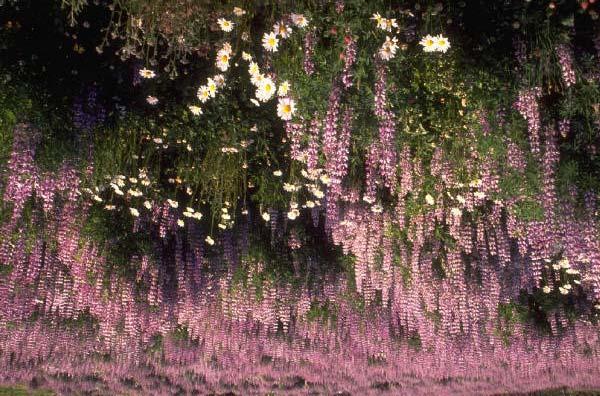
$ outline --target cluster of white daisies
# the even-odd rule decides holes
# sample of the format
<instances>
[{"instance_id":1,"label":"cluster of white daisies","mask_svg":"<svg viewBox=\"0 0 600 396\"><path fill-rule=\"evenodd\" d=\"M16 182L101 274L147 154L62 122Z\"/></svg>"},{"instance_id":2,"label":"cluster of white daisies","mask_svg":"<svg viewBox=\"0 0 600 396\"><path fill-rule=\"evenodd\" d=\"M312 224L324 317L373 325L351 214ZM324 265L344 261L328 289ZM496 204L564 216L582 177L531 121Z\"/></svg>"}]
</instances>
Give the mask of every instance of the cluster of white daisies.
<instances>
[{"instance_id":1,"label":"cluster of white daisies","mask_svg":"<svg viewBox=\"0 0 600 396\"><path fill-rule=\"evenodd\" d=\"M242 56L244 60L249 61L248 71L250 75L250 81L257 88L255 93L256 99L250 99L256 106L260 105L259 101L264 103L269 101L277 94L278 97L277 114L282 120L291 120L296 110L295 101L289 97L290 85L288 81L283 81L278 88L272 78L262 73L258 64L252 60L251 55L244 52Z\"/></svg>"},{"instance_id":2,"label":"cluster of white daisies","mask_svg":"<svg viewBox=\"0 0 600 396\"><path fill-rule=\"evenodd\" d=\"M324 190L324 186L328 186L331 182L331 178L320 168L308 170L302 169L301 172L302 176L308 180L301 183L284 183L283 186L284 191L292 194L290 201L290 207L287 213L287 218L290 220L295 220L300 214L300 207L297 201L297 194L304 188L315 198L307 199L301 208L307 209L305 208L311 209L321 205L321 199L325 197ZM262 217L266 222L270 221L270 216L268 212L261 213ZM280 170L274 170L273 175L277 177L282 177L284 173Z\"/></svg>"},{"instance_id":3,"label":"cluster of white daisies","mask_svg":"<svg viewBox=\"0 0 600 396\"><path fill-rule=\"evenodd\" d=\"M450 48L450 44L447 38L440 34L436 36L426 35L419 43L423 48L425 52L441 52L445 53ZM380 58L386 61L394 58L399 47L397 38L386 36L386 40L380 48L378 52ZM390 19L382 17L379 13L376 13L370 18L375 21L378 28L387 32L392 32L392 28L399 28L395 18Z\"/></svg>"},{"instance_id":4,"label":"cluster of white daisies","mask_svg":"<svg viewBox=\"0 0 600 396\"><path fill-rule=\"evenodd\" d=\"M380 58L386 61L395 58L398 48L398 39L395 37L390 38L389 36L386 36L386 40L381 47L378 52ZM377 28L388 32L392 32L392 28L398 28L397 24L396 19L388 19L383 17L378 13L376 13L370 18L375 21Z\"/></svg>"},{"instance_id":5,"label":"cluster of white daisies","mask_svg":"<svg viewBox=\"0 0 600 396\"><path fill-rule=\"evenodd\" d=\"M203 103L205 103L210 99L215 97L218 90L225 85L225 78L222 74L218 74L214 76L207 78L207 83L199 87L197 94L198 99ZM189 106L190 111L195 115L203 114L200 107L191 105L193 106Z\"/></svg>"},{"instance_id":6,"label":"cluster of white daisies","mask_svg":"<svg viewBox=\"0 0 600 396\"><path fill-rule=\"evenodd\" d=\"M265 49L270 52L277 52L280 39L278 38L284 39L289 37L292 32L292 28L287 24L283 21L282 21L275 24L272 32L264 33L262 40L262 44ZM308 26L309 21L304 15L300 14L291 14L291 20L294 25L300 28L304 28Z\"/></svg>"},{"instance_id":7,"label":"cluster of white daisies","mask_svg":"<svg viewBox=\"0 0 600 396\"><path fill-rule=\"evenodd\" d=\"M441 35L434 36L428 35L423 38L419 43L423 48L424 52L441 52L445 53L450 48L450 44L447 38L440 34Z\"/></svg>"}]
</instances>

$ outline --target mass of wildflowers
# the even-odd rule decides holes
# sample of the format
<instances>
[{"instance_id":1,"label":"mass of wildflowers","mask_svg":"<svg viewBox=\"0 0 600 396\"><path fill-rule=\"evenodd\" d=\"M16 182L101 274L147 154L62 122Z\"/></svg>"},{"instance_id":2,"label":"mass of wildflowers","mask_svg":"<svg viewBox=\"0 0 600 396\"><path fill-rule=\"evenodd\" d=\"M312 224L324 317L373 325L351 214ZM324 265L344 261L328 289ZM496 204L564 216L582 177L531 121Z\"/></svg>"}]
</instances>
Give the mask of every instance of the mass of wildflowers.
<instances>
[{"instance_id":1,"label":"mass of wildflowers","mask_svg":"<svg viewBox=\"0 0 600 396\"><path fill-rule=\"evenodd\" d=\"M594 24L600 14L597 2L495 3L352 2L238 3L122 0L96 3L52 0L50 5L13 1L1 6L12 12L0 38L3 58L0 68L0 389L48 389L56 394L159 395L184 394L370 394L443 395L542 394L547 388L596 392L600 389L600 149L597 137L600 124L600 40ZM48 14L56 23L41 23Z\"/></svg>"}]
</instances>

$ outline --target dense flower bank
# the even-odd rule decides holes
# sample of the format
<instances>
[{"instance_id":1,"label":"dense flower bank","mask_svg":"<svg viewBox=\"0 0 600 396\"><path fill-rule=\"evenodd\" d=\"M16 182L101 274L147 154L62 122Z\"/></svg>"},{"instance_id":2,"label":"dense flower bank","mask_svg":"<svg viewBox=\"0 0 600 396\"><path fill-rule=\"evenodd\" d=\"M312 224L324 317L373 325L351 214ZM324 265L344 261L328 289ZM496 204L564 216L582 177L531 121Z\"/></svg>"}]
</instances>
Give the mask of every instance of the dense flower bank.
<instances>
[{"instance_id":1,"label":"dense flower bank","mask_svg":"<svg viewBox=\"0 0 600 396\"><path fill-rule=\"evenodd\" d=\"M145 255L134 259L135 276L128 279L110 273L102 250L81 233L89 204L75 193L81 176L67 166L56 175L39 175L34 161L36 130L21 124L16 130L8 177L12 182L3 199L14 207L2 230L1 260L11 271L0 278L0 338L3 381L44 385L63 392L98 388L108 392L171 393L174 388L190 391L264 392L274 387L291 390L308 389L324 392L378 393L381 387L408 394L456 392L490 393L534 390L550 386L600 387L598 327L584 320L570 321L561 309L548 313L549 332L544 333L529 323L508 323L498 310L525 289L534 292L544 284L549 289L542 291L560 298L566 289L570 298L587 298L597 301L600 296L600 252L594 215L576 219L569 204L557 202L548 186L548 220L527 223L514 219L504 204L493 203L486 214L470 222L467 209L477 200L475 191L469 192L460 211L444 207L410 220L406 244L397 246L389 232L402 219L401 213L375 213L352 191L343 195L351 198L338 201L339 218L329 218L333 241L356 257L353 282L358 293L350 299L347 279L340 275L320 284L306 283L300 288L266 279L256 284L252 277L263 270L261 262L251 263L247 275L249 288L237 288L233 276L247 247L245 234L254 226L250 217L237 235L226 232L218 243L224 248L223 261L206 256L203 234L194 222L186 231L176 225L177 209L168 204L137 220L134 226L155 228L162 262ZM444 253L432 236L436 224L446 224L457 243ZM38 225L40 233L31 241L21 229L29 224L20 220L28 200L32 206L29 223ZM544 154L546 177L553 178L552 136L547 136ZM453 173L441 160L436 169L450 179ZM320 313L326 321L313 322L315 307L330 307ZM444 261L445 279L434 274L438 260ZM400 250L401 266L394 262L393 251ZM417 175L410 171L400 179L404 182ZM358 310L355 301L364 301L365 313ZM596 203L589 199L587 210L593 213ZM385 303L381 307L371 306L378 297ZM277 221L273 228L286 227Z\"/></svg>"},{"instance_id":2,"label":"dense flower bank","mask_svg":"<svg viewBox=\"0 0 600 396\"><path fill-rule=\"evenodd\" d=\"M22 3L2 32L0 53L16 57L16 66L0 66L0 382L50 388L60 394L380 394L489 394L526 392L558 387L600 389L600 227L598 207L600 76L595 69L600 53L595 2L576 3L444 2L398 6L379 1L300 2L295 10L282 3L245 3L245 9L215 2L203 9L198 3L121 1L93 4L80 0L64 0L55 9L71 11L70 22L47 46L69 54L64 63L37 65L39 48L21 37L41 40L38 30L47 24L18 23L33 18L33 6ZM47 97L31 91L39 76L59 91ZM19 86L26 86L27 98L17 101ZM109 73L105 84L88 76ZM105 16L111 18L108 27L95 24ZM37 71L28 84L25 70Z\"/></svg>"}]
</instances>

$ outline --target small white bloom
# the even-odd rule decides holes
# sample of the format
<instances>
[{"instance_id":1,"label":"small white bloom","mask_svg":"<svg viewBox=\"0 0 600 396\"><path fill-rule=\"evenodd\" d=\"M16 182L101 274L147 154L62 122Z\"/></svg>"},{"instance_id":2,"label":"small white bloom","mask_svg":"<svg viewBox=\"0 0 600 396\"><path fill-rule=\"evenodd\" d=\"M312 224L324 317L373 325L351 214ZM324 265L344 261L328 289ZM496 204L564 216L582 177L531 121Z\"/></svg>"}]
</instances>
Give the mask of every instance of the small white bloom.
<instances>
[{"instance_id":1,"label":"small white bloom","mask_svg":"<svg viewBox=\"0 0 600 396\"><path fill-rule=\"evenodd\" d=\"M211 96L210 92L207 86L203 85L198 89L197 96L199 100L203 103L205 103Z\"/></svg>"},{"instance_id":2,"label":"small white bloom","mask_svg":"<svg viewBox=\"0 0 600 396\"><path fill-rule=\"evenodd\" d=\"M270 216L268 212L263 212L262 215L263 220L267 222L270 220Z\"/></svg>"},{"instance_id":3,"label":"small white bloom","mask_svg":"<svg viewBox=\"0 0 600 396\"><path fill-rule=\"evenodd\" d=\"M419 43L422 47L423 45L423 50L426 52L432 52L437 50L437 46L434 37L430 35L426 35Z\"/></svg>"},{"instance_id":4,"label":"small white bloom","mask_svg":"<svg viewBox=\"0 0 600 396\"><path fill-rule=\"evenodd\" d=\"M257 99L263 102L267 102L273 97L276 92L276 87L274 83L271 78L265 77L259 84L257 89L256 94Z\"/></svg>"},{"instance_id":5,"label":"small white bloom","mask_svg":"<svg viewBox=\"0 0 600 396\"><path fill-rule=\"evenodd\" d=\"M152 207L152 205L150 201L146 200L143 204L145 208L146 207L149 211Z\"/></svg>"},{"instance_id":6,"label":"small white bloom","mask_svg":"<svg viewBox=\"0 0 600 396\"><path fill-rule=\"evenodd\" d=\"M429 194L428 194L425 196L425 200L428 205L434 205L435 203L435 201L433 197Z\"/></svg>"},{"instance_id":7,"label":"small white bloom","mask_svg":"<svg viewBox=\"0 0 600 396\"><path fill-rule=\"evenodd\" d=\"M242 59L246 61L252 61L252 55L244 51L242 51Z\"/></svg>"},{"instance_id":8,"label":"small white bloom","mask_svg":"<svg viewBox=\"0 0 600 396\"><path fill-rule=\"evenodd\" d=\"M382 213L383 211L383 207L380 205L375 205L371 207L371 211L374 213Z\"/></svg>"},{"instance_id":9,"label":"small white bloom","mask_svg":"<svg viewBox=\"0 0 600 396\"><path fill-rule=\"evenodd\" d=\"M281 170L277 170L273 172L273 175L277 177L281 177L283 173L282 172Z\"/></svg>"},{"instance_id":10,"label":"small white bloom","mask_svg":"<svg viewBox=\"0 0 600 396\"><path fill-rule=\"evenodd\" d=\"M139 211L135 208L129 208L130 212L132 216L137 217L139 216Z\"/></svg>"},{"instance_id":11,"label":"small white bloom","mask_svg":"<svg viewBox=\"0 0 600 396\"><path fill-rule=\"evenodd\" d=\"M157 75L156 74L154 71L144 68L139 71L140 76L144 78L149 79L153 78Z\"/></svg>"},{"instance_id":12,"label":"small white bloom","mask_svg":"<svg viewBox=\"0 0 600 396\"><path fill-rule=\"evenodd\" d=\"M217 84L213 78L207 78L207 85L206 85L208 89L210 97L214 98L218 89Z\"/></svg>"},{"instance_id":13,"label":"small white bloom","mask_svg":"<svg viewBox=\"0 0 600 396\"><path fill-rule=\"evenodd\" d=\"M330 184L331 180L329 176L325 174L322 174L319 179L323 184L328 185Z\"/></svg>"},{"instance_id":14,"label":"small white bloom","mask_svg":"<svg viewBox=\"0 0 600 396\"><path fill-rule=\"evenodd\" d=\"M391 38L387 35L386 40L380 49L379 52L380 57L384 60L389 60L395 57L398 47L397 43L398 41L396 37Z\"/></svg>"},{"instance_id":15,"label":"small white bloom","mask_svg":"<svg viewBox=\"0 0 600 396\"><path fill-rule=\"evenodd\" d=\"M230 54L224 50L222 49L218 51L216 61L216 65L219 70L223 71L227 71L229 67L230 58Z\"/></svg>"},{"instance_id":16,"label":"small white bloom","mask_svg":"<svg viewBox=\"0 0 600 396\"><path fill-rule=\"evenodd\" d=\"M559 287L559 292L564 295L568 294L569 292L569 290L563 287Z\"/></svg>"},{"instance_id":17,"label":"small white bloom","mask_svg":"<svg viewBox=\"0 0 600 396\"><path fill-rule=\"evenodd\" d=\"M185 224L183 219L179 219L178 218L177 223L179 227L184 227Z\"/></svg>"},{"instance_id":18,"label":"small white bloom","mask_svg":"<svg viewBox=\"0 0 600 396\"><path fill-rule=\"evenodd\" d=\"M207 244L212 245L214 245L215 241L209 236L207 236L205 240Z\"/></svg>"},{"instance_id":19,"label":"small white bloom","mask_svg":"<svg viewBox=\"0 0 600 396\"><path fill-rule=\"evenodd\" d=\"M168 204L173 208L178 208L178 202L170 199L167 199Z\"/></svg>"},{"instance_id":20,"label":"small white bloom","mask_svg":"<svg viewBox=\"0 0 600 396\"><path fill-rule=\"evenodd\" d=\"M218 89L219 88L222 88L225 84L225 76L222 74L217 74L213 76L213 80L216 84Z\"/></svg>"},{"instance_id":21,"label":"small white bloom","mask_svg":"<svg viewBox=\"0 0 600 396\"><path fill-rule=\"evenodd\" d=\"M375 202L375 198L374 197L370 197L366 195L364 196L363 197L363 201L367 203L372 204Z\"/></svg>"},{"instance_id":22,"label":"small white bloom","mask_svg":"<svg viewBox=\"0 0 600 396\"><path fill-rule=\"evenodd\" d=\"M283 97L287 96L290 88L290 84L288 80L284 81L279 85L278 92L278 96Z\"/></svg>"},{"instance_id":23,"label":"small white bloom","mask_svg":"<svg viewBox=\"0 0 600 396\"><path fill-rule=\"evenodd\" d=\"M156 97L152 96L147 96L146 101L151 105L156 105L158 103L158 99Z\"/></svg>"},{"instance_id":24,"label":"small white bloom","mask_svg":"<svg viewBox=\"0 0 600 396\"><path fill-rule=\"evenodd\" d=\"M299 215L300 214L298 209L293 209L287 213L287 215L288 219L293 220L295 220Z\"/></svg>"},{"instance_id":25,"label":"small white bloom","mask_svg":"<svg viewBox=\"0 0 600 396\"><path fill-rule=\"evenodd\" d=\"M324 192L318 189L314 189L310 192L312 192L314 196L318 199L320 199L324 197Z\"/></svg>"},{"instance_id":26,"label":"small white bloom","mask_svg":"<svg viewBox=\"0 0 600 396\"><path fill-rule=\"evenodd\" d=\"M309 20L302 14L291 14L291 18L293 23L297 26L301 28L308 26Z\"/></svg>"},{"instance_id":27,"label":"small white bloom","mask_svg":"<svg viewBox=\"0 0 600 396\"><path fill-rule=\"evenodd\" d=\"M277 37L275 32L272 32L268 33L264 33L262 40L262 44L264 48L268 51L273 52L277 52L278 48L279 39Z\"/></svg>"},{"instance_id":28,"label":"small white bloom","mask_svg":"<svg viewBox=\"0 0 600 396\"><path fill-rule=\"evenodd\" d=\"M443 37L442 35L438 35L433 38L435 42L435 47L437 51L445 53L450 48L450 44L447 38Z\"/></svg>"},{"instance_id":29,"label":"small white bloom","mask_svg":"<svg viewBox=\"0 0 600 396\"><path fill-rule=\"evenodd\" d=\"M547 294L551 292L551 288L547 285L542 288L543 293Z\"/></svg>"},{"instance_id":30,"label":"small white bloom","mask_svg":"<svg viewBox=\"0 0 600 396\"><path fill-rule=\"evenodd\" d=\"M451 214L456 217L460 217L462 214L462 210L459 208L452 208L451 210Z\"/></svg>"},{"instance_id":31,"label":"small white bloom","mask_svg":"<svg viewBox=\"0 0 600 396\"><path fill-rule=\"evenodd\" d=\"M275 33L285 39L289 37L292 32L292 29L287 25L283 22L279 22L274 25L274 29L273 29Z\"/></svg>"},{"instance_id":32,"label":"small white bloom","mask_svg":"<svg viewBox=\"0 0 600 396\"><path fill-rule=\"evenodd\" d=\"M245 10L239 7L234 7L233 10L234 15L240 17L238 16L242 16L247 13L246 12Z\"/></svg>"},{"instance_id":33,"label":"small white bloom","mask_svg":"<svg viewBox=\"0 0 600 396\"><path fill-rule=\"evenodd\" d=\"M293 99L287 98L280 98L278 102L277 110L277 114L282 120L287 121L291 120L295 112L295 103Z\"/></svg>"},{"instance_id":34,"label":"small white bloom","mask_svg":"<svg viewBox=\"0 0 600 396\"><path fill-rule=\"evenodd\" d=\"M249 74L252 76L259 75L260 73L260 69L257 63L255 62L250 62L248 69Z\"/></svg>"},{"instance_id":35,"label":"small white bloom","mask_svg":"<svg viewBox=\"0 0 600 396\"><path fill-rule=\"evenodd\" d=\"M230 32L233 30L234 24L234 23L230 21L223 18L219 18L218 21L217 21L221 29L226 32Z\"/></svg>"},{"instance_id":36,"label":"small white bloom","mask_svg":"<svg viewBox=\"0 0 600 396\"><path fill-rule=\"evenodd\" d=\"M485 194L485 193L481 191L478 191L474 193L474 197L478 199L484 199L486 195Z\"/></svg>"}]
</instances>

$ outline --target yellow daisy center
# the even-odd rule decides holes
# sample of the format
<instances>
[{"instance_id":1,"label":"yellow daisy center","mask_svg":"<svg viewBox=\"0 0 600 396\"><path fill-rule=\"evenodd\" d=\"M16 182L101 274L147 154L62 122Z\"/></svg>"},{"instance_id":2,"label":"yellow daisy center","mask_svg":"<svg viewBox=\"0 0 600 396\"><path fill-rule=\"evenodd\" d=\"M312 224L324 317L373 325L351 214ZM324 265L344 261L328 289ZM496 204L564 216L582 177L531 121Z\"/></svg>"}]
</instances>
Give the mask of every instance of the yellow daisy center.
<instances>
[{"instance_id":1,"label":"yellow daisy center","mask_svg":"<svg viewBox=\"0 0 600 396\"><path fill-rule=\"evenodd\" d=\"M286 103L283 107L283 112L286 113L291 113L291 105L287 104Z\"/></svg>"}]
</instances>

